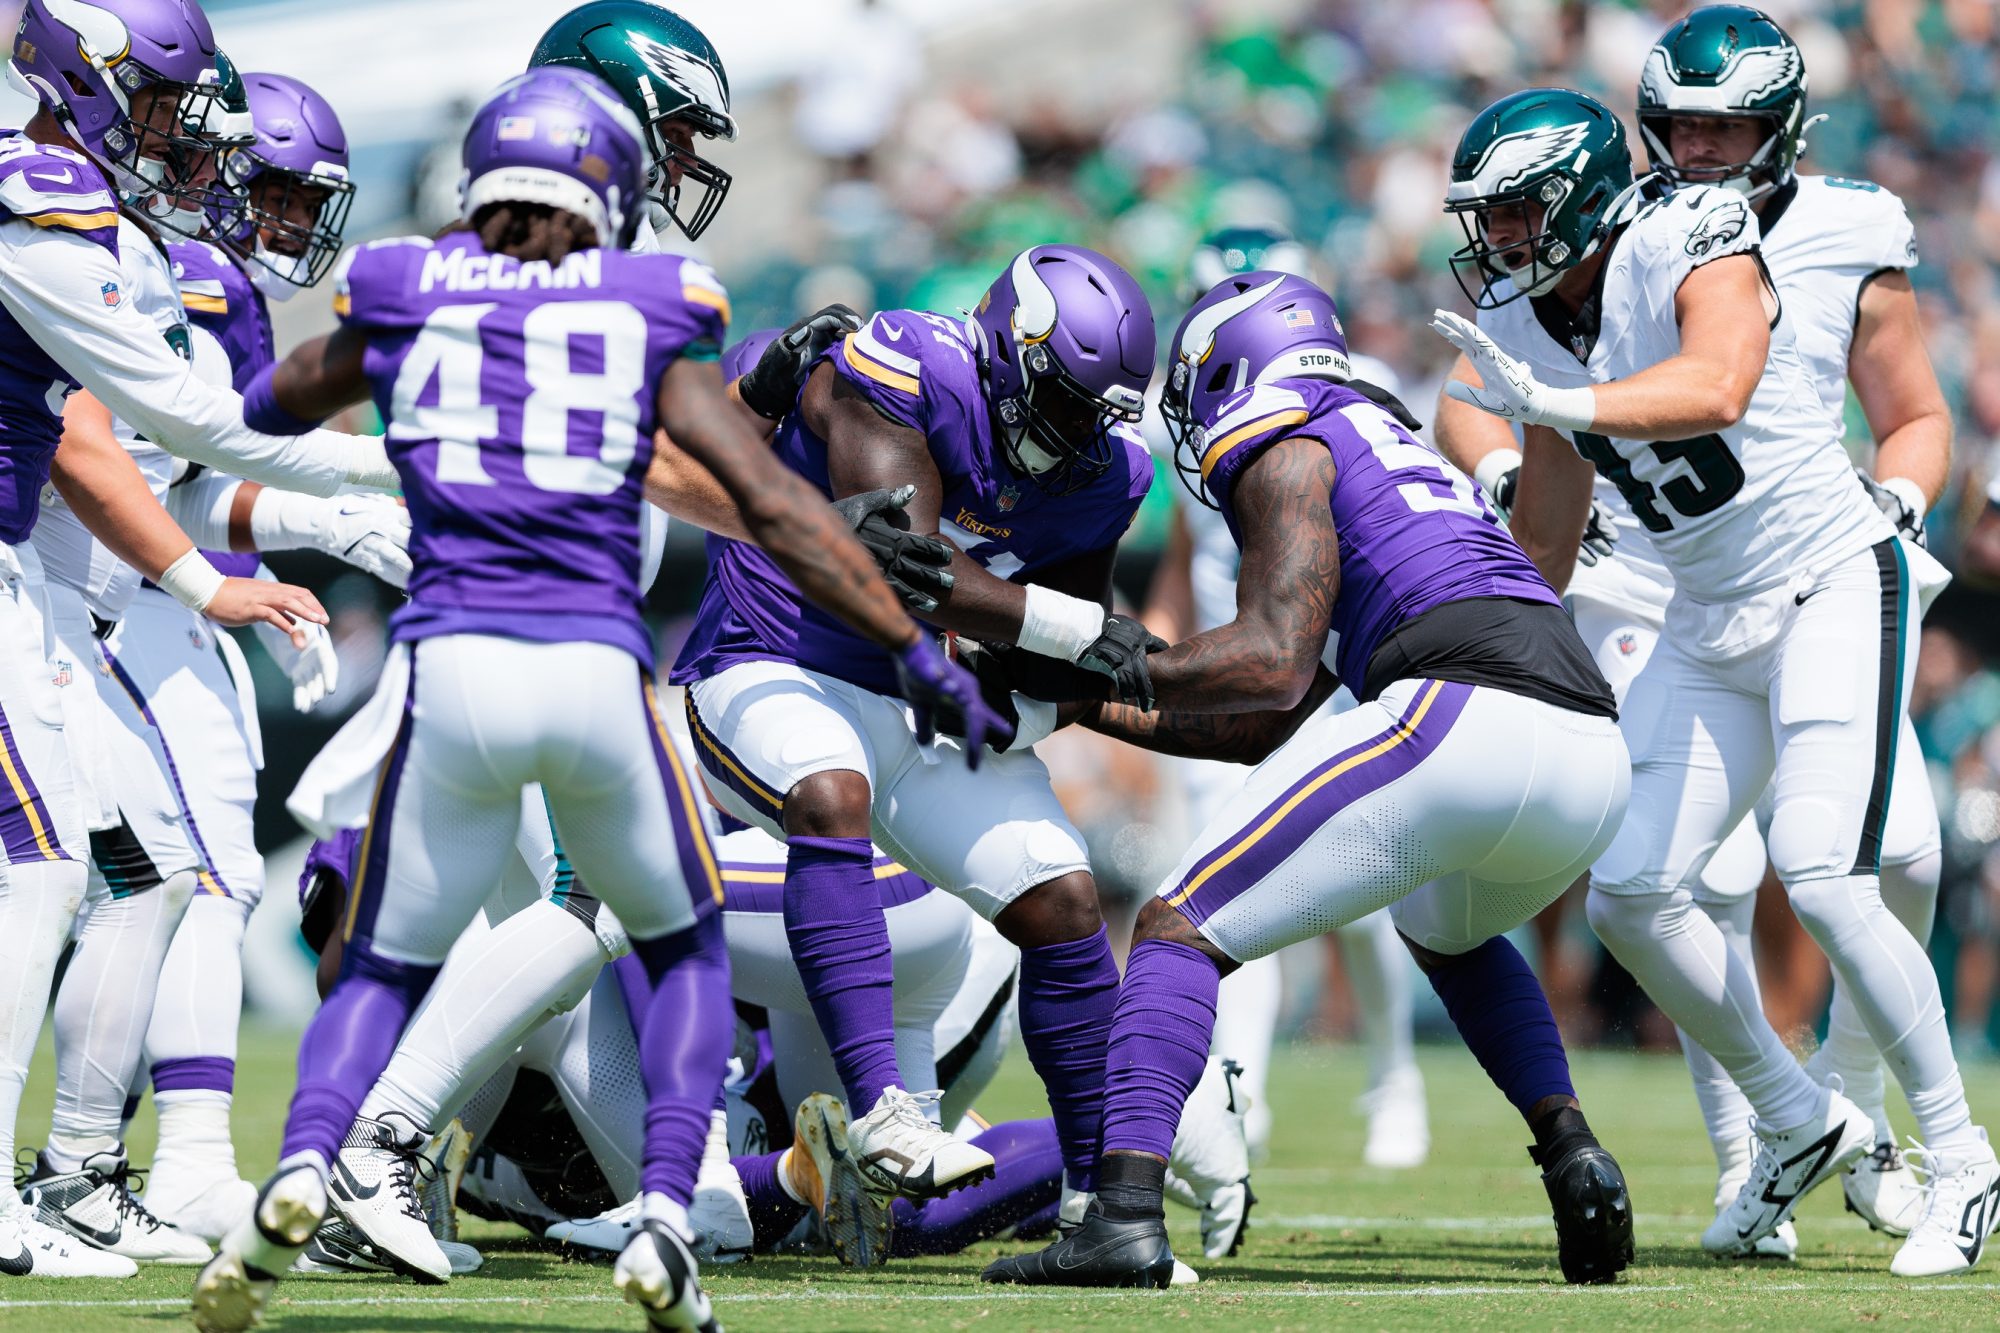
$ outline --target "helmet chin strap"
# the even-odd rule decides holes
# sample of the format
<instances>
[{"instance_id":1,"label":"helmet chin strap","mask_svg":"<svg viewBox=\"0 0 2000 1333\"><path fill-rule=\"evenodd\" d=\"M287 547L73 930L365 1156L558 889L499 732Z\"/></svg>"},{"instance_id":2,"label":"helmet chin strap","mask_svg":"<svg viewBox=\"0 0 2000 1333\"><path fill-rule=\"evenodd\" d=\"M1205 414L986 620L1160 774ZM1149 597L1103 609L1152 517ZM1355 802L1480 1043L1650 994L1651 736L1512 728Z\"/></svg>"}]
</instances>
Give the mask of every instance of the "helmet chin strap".
<instances>
[{"instance_id":1,"label":"helmet chin strap","mask_svg":"<svg viewBox=\"0 0 2000 1333\"><path fill-rule=\"evenodd\" d=\"M1018 427L1006 428L1015 458L1023 470L1034 476L1040 476L1056 468L1062 460L1046 451L1027 436L1025 425Z\"/></svg>"}]
</instances>

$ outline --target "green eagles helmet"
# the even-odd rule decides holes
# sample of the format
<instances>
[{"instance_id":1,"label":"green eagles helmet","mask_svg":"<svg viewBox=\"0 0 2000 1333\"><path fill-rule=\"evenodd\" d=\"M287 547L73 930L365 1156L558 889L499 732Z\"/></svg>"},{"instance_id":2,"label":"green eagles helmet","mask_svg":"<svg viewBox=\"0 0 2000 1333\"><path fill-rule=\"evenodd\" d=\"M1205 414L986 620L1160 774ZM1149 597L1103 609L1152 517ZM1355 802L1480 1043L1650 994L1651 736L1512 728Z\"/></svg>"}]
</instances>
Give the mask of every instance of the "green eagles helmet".
<instances>
[{"instance_id":1,"label":"green eagles helmet","mask_svg":"<svg viewBox=\"0 0 2000 1333\"><path fill-rule=\"evenodd\" d=\"M734 140L737 126L730 113L728 78L716 50L700 30L672 11L643 0L591 0L560 18L538 41L528 68L553 65L577 68L601 77L645 125L653 165L646 187L649 205L672 220L689 239L697 238L714 219L730 186L731 175L697 154L678 146L660 132L662 123L679 120L703 137ZM682 191L690 181L704 188L702 196L691 208L683 208Z\"/></svg>"},{"instance_id":2,"label":"green eagles helmet","mask_svg":"<svg viewBox=\"0 0 2000 1333\"><path fill-rule=\"evenodd\" d=\"M1711 5L1698 9L1668 29L1649 52L1638 88L1638 119L1652 168L1677 184L1701 183L1726 184L1753 199L1790 181L1804 143L1807 79L1801 52L1789 34L1759 10L1741 5ZM1704 116L1765 119L1770 133L1752 158L1726 167L1687 172L1677 167L1670 149L1669 126L1673 117Z\"/></svg>"},{"instance_id":3,"label":"green eagles helmet","mask_svg":"<svg viewBox=\"0 0 2000 1333\"><path fill-rule=\"evenodd\" d=\"M1569 270L1595 252L1613 225L1618 208L1633 186L1630 156L1622 123L1601 103L1584 93L1560 89L1532 89L1500 99L1478 114L1460 140L1453 157L1445 210L1459 219L1468 243L1449 258L1462 289L1478 308L1495 308L1523 295L1544 295ZM1489 221L1498 210L1518 208L1526 224L1526 237L1499 249L1485 240ZM1496 294L1501 279L1511 279L1512 292Z\"/></svg>"},{"instance_id":4,"label":"green eagles helmet","mask_svg":"<svg viewBox=\"0 0 2000 1333\"><path fill-rule=\"evenodd\" d=\"M1229 276L1260 270L1286 273L1312 280L1310 252L1287 232L1272 226L1225 227L1206 236L1190 256L1182 296L1191 305Z\"/></svg>"}]
</instances>

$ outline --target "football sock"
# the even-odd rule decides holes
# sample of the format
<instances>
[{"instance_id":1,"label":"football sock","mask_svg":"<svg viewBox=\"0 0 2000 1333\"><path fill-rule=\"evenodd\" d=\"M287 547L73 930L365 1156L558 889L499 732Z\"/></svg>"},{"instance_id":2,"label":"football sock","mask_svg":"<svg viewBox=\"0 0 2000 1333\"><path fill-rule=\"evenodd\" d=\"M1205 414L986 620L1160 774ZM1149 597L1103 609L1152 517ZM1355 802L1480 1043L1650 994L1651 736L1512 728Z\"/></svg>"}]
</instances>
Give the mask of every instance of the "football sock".
<instances>
[{"instance_id":1,"label":"football sock","mask_svg":"<svg viewBox=\"0 0 2000 1333\"><path fill-rule=\"evenodd\" d=\"M753 1226L755 1250L767 1254L784 1239L811 1208L796 1198L784 1184L782 1162L787 1149L756 1156L732 1158L745 1193Z\"/></svg>"},{"instance_id":2,"label":"football sock","mask_svg":"<svg viewBox=\"0 0 2000 1333\"><path fill-rule=\"evenodd\" d=\"M0 879L0 1162L13 1162L19 1109L28 1071L45 1017L56 965L84 896L86 873L83 863L68 859L39 862L22 861L9 865Z\"/></svg>"},{"instance_id":3,"label":"football sock","mask_svg":"<svg viewBox=\"0 0 2000 1333\"><path fill-rule=\"evenodd\" d=\"M1113 1023L1105 1071L1104 1144L1107 1156L1119 1151L1155 1154L1165 1164L1184 1105L1200 1080L1208 1058L1220 971L1213 959L1191 946L1162 940L1147 940L1132 947Z\"/></svg>"},{"instance_id":4,"label":"football sock","mask_svg":"<svg viewBox=\"0 0 2000 1333\"><path fill-rule=\"evenodd\" d=\"M801 979L842 1083L851 1116L867 1116L887 1087L901 1087L893 1036L893 972L889 934L874 876L872 843L866 838L790 837L782 905L787 935Z\"/></svg>"},{"instance_id":5,"label":"football sock","mask_svg":"<svg viewBox=\"0 0 2000 1333\"><path fill-rule=\"evenodd\" d=\"M1719 1176L1726 1178L1748 1169L1752 1154L1751 1134L1752 1108L1726 1069L1684 1031L1677 1030L1697 1100L1717 1161ZM1756 898L1754 893L1717 899L1696 899L1697 908L1714 923L1753 987L1757 984L1753 942L1753 927Z\"/></svg>"},{"instance_id":6,"label":"football sock","mask_svg":"<svg viewBox=\"0 0 2000 1333\"><path fill-rule=\"evenodd\" d=\"M1282 972L1276 954L1246 963L1221 981L1211 1053L1238 1063L1237 1085L1250 1101L1246 1114L1246 1132L1253 1154L1261 1156L1269 1138L1271 1119L1265 1091L1275 1031L1283 1000ZM1378 1037L1385 1043L1395 1040L1394 995L1377 996L1374 987L1350 967L1372 1065L1376 1063ZM1399 985L1407 999L1407 979L1398 977L1385 988L1393 992ZM1409 1009L1406 1001L1402 1008L1402 1028L1407 1042ZM1355 955L1373 949L1372 939L1354 950ZM1371 992L1371 998L1363 999L1364 988Z\"/></svg>"},{"instance_id":7,"label":"football sock","mask_svg":"<svg viewBox=\"0 0 2000 1333\"><path fill-rule=\"evenodd\" d=\"M638 1048L647 1100L641 1186L648 1195L662 1195L684 1208L690 1200L735 1034L727 951L719 911L709 911L689 928L649 940L633 940L633 954L643 966L652 991L638 1034Z\"/></svg>"},{"instance_id":8,"label":"football sock","mask_svg":"<svg viewBox=\"0 0 2000 1333\"><path fill-rule=\"evenodd\" d=\"M1079 940L1022 949L1019 977L1019 1025L1032 1064L1045 1085L1070 1185L1088 1192L1099 1150L1106 1093L1106 1052L1120 993L1120 978L1103 925L1091 935ZM1211 977L1207 993L1206 1019L1195 1064L1196 1079L1206 1058L1214 1014L1215 984ZM1175 1120L1185 1096L1174 1104Z\"/></svg>"},{"instance_id":9,"label":"football sock","mask_svg":"<svg viewBox=\"0 0 2000 1333\"><path fill-rule=\"evenodd\" d=\"M380 957L363 940L353 939L345 944L340 977L301 1037L298 1081L285 1128L280 1158L313 1152L329 1163L334 1159L363 1099L389 1061L402 1030L440 970L440 965L404 963Z\"/></svg>"},{"instance_id":10,"label":"football sock","mask_svg":"<svg viewBox=\"0 0 2000 1333\"><path fill-rule=\"evenodd\" d=\"M1867 1030L1906 1093L1922 1141L1933 1151L1968 1150L1979 1144L1950 1042L1938 981L1923 946L1886 908L1874 875L1856 875L1795 882L1787 886L1794 913L1825 952Z\"/></svg>"},{"instance_id":11,"label":"football sock","mask_svg":"<svg viewBox=\"0 0 2000 1333\"><path fill-rule=\"evenodd\" d=\"M1823 1092L1794 1059L1764 1015L1755 980L1709 918L1694 908L1691 894L1685 889L1641 894L1607 893L1592 885L1587 902L1590 924L1615 958L1633 975L1656 1005L1728 1071L1756 1111L1759 1121L1775 1130L1792 1130L1822 1113Z\"/></svg>"},{"instance_id":12,"label":"football sock","mask_svg":"<svg viewBox=\"0 0 2000 1333\"><path fill-rule=\"evenodd\" d=\"M156 1168L172 1165L198 1164L218 1176L233 1177L238 1173L230 1127L231 1094L210 1089L163 1090L155 1087L155 1100L159 1124L158 1144L153 1161Z\"/></svg>"},{"instance_id":13,"label":"football sock","mask_svg":"<svg viewBox=\"0 0 2000 1333\"><path fill-rule=\"evenodd\" d=\"M101 898L88 907L53 1005L57 1080L51 1137L75 1140L107 1136L115 1141L122 1125L125 1101L138 1072L162 967L174 933L196 884L196 872L187 869L138 892Z\"/></svg>"},{"instance_id":14,"label":"football sock","mask_svg":"<svg viewBox=\"0 0 2000 1333\"><path fill-rule=\"evenodd\" d=\"M234 1060L242 1003L242 945L250 908L248 902L197 890L177 928L160 973L158 994L145 1038L145 1053L162 1118L159 1155L172 1152L171 1133L165 1121L166 1094L188 1091L220 1092L226 1105L233 1088Z\"/></svg>"},{"instance_id":15,"label":"football sock","mask_svg":"<svg viewBox=\"0 0 2000 1333\"><path fill-rule=\"evenodd\" d=\"M1564 1045L1543 990L1523 956L1504 936L1496 936L1464 954L1449 956L1430 955L1423 960L1428 979L1467 1046L1495 1084L1524 1117L1542 1100L1554 1096L1575 1098Z\"/></svg>"},{"instance_id":16,"label":"football sock","mask_svg":"<svg viewBox=\"0 0 2000 1333\"><path fill-rule=\"evenodd\" d=\"M942 1198L915 1205L900 1197L893 1201L892 1254L896 1257L955 1254L970 1245L989 1238L1059 1204L1063 1164L1053 1119L1045 1118L995 1124L970 1140L994 1156L995 1176Z\"/></svg>"},{"instance_id":17,"label":"football sock","mask_svg":"<svg viewBox=\"0 0 2000 1333\"><path fill-rule=\"evenodd\" d=\"M1413 1065L1413 997L1409 974L1409 956L1386 909L1362 917L1336 931L1341 955L1351 987L1369 1063L1369 1086L1378 1088L1395 1072ZM1241 971L1249 971L1250 964L1224 981L1224 996ZM1253 966L1276 965L1275 955ZM1261 1098L1261 1088L1252 1087L1253 1097Z\"/></svg>"}]
</instances>

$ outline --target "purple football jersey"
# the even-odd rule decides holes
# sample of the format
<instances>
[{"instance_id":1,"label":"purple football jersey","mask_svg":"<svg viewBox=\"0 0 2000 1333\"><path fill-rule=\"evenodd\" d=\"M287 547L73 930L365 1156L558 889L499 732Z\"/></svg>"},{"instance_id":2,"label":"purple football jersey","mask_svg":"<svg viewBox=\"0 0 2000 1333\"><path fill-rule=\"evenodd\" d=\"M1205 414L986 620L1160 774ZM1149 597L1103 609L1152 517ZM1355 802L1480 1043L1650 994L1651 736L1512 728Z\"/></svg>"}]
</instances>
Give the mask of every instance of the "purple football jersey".
<instances>
[{"instance_id":1,"label":"purple football jersey","mask_svg":"<svg viewBox=\"0 0 2000 1333\"><path fill-rule=\"evenodd\" d=\"M657 384L676 357L716 357L726 328L728 297L707 267L678 256L597 249L574 253L556 265L488 254L475 234L462 231L432 242L418 237L378 242L351 252L336 276L335 313L369 335L364 367L387 428L387 449L400 474L412 521L410 601L391 622L394 637L405 640L449 633L481 633L539 641L597 641L624 648L651 667L653 645L640 616L642 479L652 454Z\"/></svg>"},{"instance_id":2,"label":"purple football jersey","mask_svg":"<svg viewBox=\"0 0 2000 1333\"><path fill-rule=\"evenodd\" d=\"M40 495L49 478L50 464L61 435L63 401L78 382L42 350L9 311L0 306L0 542L15 544L30 537L38 516ZM0 222L20 221L54 232L65 232L101 246L116 260L118 214L116 201L99 169L80 154L62 148L39 145L18 132L0 134ZM113 306L125 299L116 280L106 284L102 300Z\"/></svg>"},{"instance_id":3,"label":"purple football jersey","mask_svg":"<svg viewBox=\"0 0 2000 1333\"><path fill-rule=\"evenodd\" d=\"M1116 544L1135 515L1154 475L1150 454L1135 429L1119 428L1121 448L1107 474L1068 494L1051 497L1006 463L993 436L992 413L982 391L972 343L962 322L921 311L883 311L825 355L835 372L889 420L922 432L942 480L941 531L994 576L1026 584L1042 571ZM806 600L766 554L746 543L711 538L709 576L694 630L677 661L670 680L683 685L748 661L785 661L886 695L898 692L891 656ZM793 412L781 422L772 444L785 463L830 497L826 444Z\"/></svg>"},{"instance_id":4,"label":"purple football jersey","mask_svg":"<svg viewBox=\"0 0 2000 1333\"><path fill-rule=\"evenodd\" d=\"M1202 436L1201 470L1240 548L1243 541L1233 502L1234 482L1267 447L1289 438L1309 438L1326 446L1337 468L1329 506L1339 543L1340 587L1330 616L1339 677L1359 693L1376 648L1390 632L1417 616L1445 603L1478 598L1510 598L1560 606L1560 600L1500 522L1476 486L1436 453L1415 440L1387 412L1352 389L1322 380L1289 379L1247 388L1222 400Z\"/></svg>"},{"instance_id":5,"label":"purple football jersey","mask_svg":"<svg viewBox=\"0 0 2000 1333\"><path fill-rule=\"evenodd\" d=\"M266 300L237 260L214 242L185 240L171 243L167 248L190 322L215 337L227 354L232 370L232 385L240 394L259 371L275 359L272 328Z\"/></svg>"}]
</instances>

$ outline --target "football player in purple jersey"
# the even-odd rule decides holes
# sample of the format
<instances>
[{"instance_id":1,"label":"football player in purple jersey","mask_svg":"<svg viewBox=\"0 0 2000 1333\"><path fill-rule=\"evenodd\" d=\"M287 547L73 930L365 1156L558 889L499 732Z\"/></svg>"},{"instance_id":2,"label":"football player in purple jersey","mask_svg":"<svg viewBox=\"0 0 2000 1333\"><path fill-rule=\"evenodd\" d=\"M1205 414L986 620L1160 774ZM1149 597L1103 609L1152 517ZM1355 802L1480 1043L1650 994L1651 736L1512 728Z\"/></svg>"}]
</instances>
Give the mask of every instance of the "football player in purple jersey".
<instances>
[{"instance_id":1,"label":"football player in purple jersey","mask_svg":"<svg viewBox=\"0 0 2000 1333\"><path fill-rule=\"evenodd\" d=\"M656 1327L713 1327L686 1238L686 1212L732 1030L715 858L699 819L694 786L666 741L651 682L652 643L639 614L640 522L656 424L709 469L737 503L749 532L795 577L884 648L918 708L944 725L1008 734L979 700L976 683L912 623L836 514L754 438L726 397L715 363L729 301L706 267L678 257L629 253L647 160L640 124L594 75L543 68L509 81L480 108L466 137L465 231L372 244L348 256L334 302L343 326L256 377L245 398L247 419L293 431L373 391L413 516L411 599L392 624L404 707L374 792L357 885L347 904L340 976L306 1035L279 1168L195 1285L195 1322L206 1329L246 1329L328 1211L327 1176L364 1096L452 943L498 879L520 817L522 787L540 781L570 856L626 926L651 991L639 1029L649 1103L642 1228L620 1259L614 1278Z\"/></svg>"},{"instance_id":2,"label":"football player in purple jersey","mask_svg":"<svg viewBox=\"0 0 2000 1333\"><path fill-rule=\"evenodd\" d=\"M1332 299L1304 279L1271 271L1231 276L1194 306L1177 329L1163 410L1198 497L1220 508L1243 552L1236 620L1150 657L1158 710L1099 703L1083 719L1095 729L1159 751L1257 763L1242 791L1219 811L1140 915L1110 1042L1097 1198L1082 1227L1044 1250L990 1265L988 1281L1096 1286L1165 1285L1174 1267L1160 1208L1169 1142L1209 1051L1219 978L1239 964L1386 906L1420 957L1465 955L1539 911L1611 840L1624 811L1630 768L1608 689L1553 594L1471 482L1408 433L1406 411L1379 390L1355 385ZM1551 1098L1536 1155L1548 1175L1576 1173L1592 1207L1576 1209L1561 1232L1566 1277L1609 1282L1631 1257L1630 1208L1622 1178L1569 1097ZM1362 703L1339 715L1323 707L1338 678Z\"/></svg>"}]
</instances>

